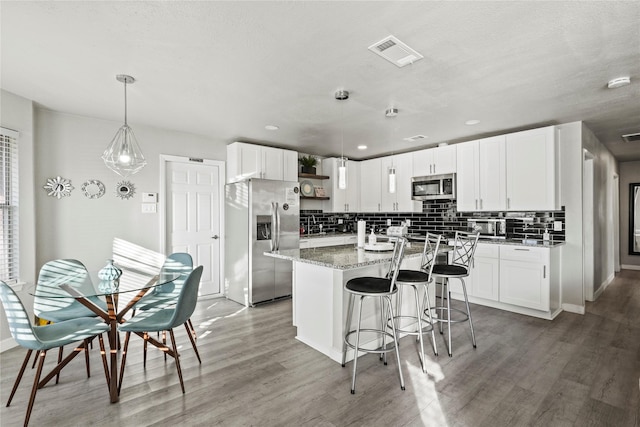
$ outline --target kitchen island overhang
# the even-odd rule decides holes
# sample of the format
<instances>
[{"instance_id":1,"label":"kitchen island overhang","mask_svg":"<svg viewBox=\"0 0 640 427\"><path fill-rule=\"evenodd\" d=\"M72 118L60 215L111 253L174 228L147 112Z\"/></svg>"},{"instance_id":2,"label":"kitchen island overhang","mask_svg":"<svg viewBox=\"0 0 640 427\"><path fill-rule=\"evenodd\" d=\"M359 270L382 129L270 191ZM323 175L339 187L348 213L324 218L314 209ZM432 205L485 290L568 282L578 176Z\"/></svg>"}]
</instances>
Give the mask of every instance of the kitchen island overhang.
<instances>
[{"instance_id":1,"label":"kitchen island overhang","mask_svg":"<svg viewBox=\"0 0 640 427\"><path fill-rule=\"evenodd\" d=\"M342 360L343 341L348 299L343 285L352 278L366 276L384 276L389 268L392 252L379 252L369 251L349 245L327 247L287 250L264 253L268 256L289 260L293 262L293 287L292 292L293 324L297 329L296 339L323 353L339 364ZM402 265L402 269L419 269L422 257L423 243L415 243L406 249ZM380 305L376 300L376 304L368 304L363 310L362 318L363 326L368 324L374 326L379 322ZM415 307L410 298L403 298L402 313L415 314ZM353 360L353 350L349 349L347 353L347 361ZM370 345L375 347L380 344L375 342ZM429 288L432 297L434 287Z\"/></svg>"}]
</instances>

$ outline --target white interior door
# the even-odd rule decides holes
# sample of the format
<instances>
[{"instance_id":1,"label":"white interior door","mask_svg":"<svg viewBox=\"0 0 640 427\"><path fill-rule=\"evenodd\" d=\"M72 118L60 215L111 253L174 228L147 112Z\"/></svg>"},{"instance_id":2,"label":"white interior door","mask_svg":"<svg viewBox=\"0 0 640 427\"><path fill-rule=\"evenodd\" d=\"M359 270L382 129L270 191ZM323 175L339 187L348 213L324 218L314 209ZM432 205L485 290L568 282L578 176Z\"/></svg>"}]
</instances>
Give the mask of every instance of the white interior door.
<instances>
[{"instance_id":1,"label":"white interior door","mask_svg":"<svg viewBox=\"0 0 640 427\"><path fill-rule=\"evenodd\" d=\"M223 200L224 166L223 162L209 161L201 161L195 162L188 159L172 159L165 162L166 228L166 253L187 252L193 257L194 267L200 265L204 266L199 295L221 296L222 269L221 248L223 247L221 227L223 223Z\"/></svg>"}]
</instances>

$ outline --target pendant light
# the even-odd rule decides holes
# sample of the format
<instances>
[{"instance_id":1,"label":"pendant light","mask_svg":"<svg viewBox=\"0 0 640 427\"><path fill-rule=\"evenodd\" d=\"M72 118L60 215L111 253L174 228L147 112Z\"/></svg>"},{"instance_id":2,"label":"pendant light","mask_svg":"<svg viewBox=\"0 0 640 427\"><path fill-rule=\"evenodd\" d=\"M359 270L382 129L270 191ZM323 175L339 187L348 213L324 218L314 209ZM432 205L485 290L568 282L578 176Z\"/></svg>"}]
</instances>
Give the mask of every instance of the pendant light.
<instances>
[{"instance_id":1,"label":"pendant light","mask_svg":"<svg viewBox=\"0 0 640 427\"><path fill-rule=\"evenodd\" d=\"M347 158L344 157L344 119L343 108L341 108L341 156L338 162L338 188L342 190L347 189ZM349 97L349 92L345 90L338 90L335 94L335 99L341 101L347 100Z\"/></svg>"},{"instance_id":2,"label":"pendant light","mask_svg":"<svg viewBox=\"0 0 640 427\"><path fill-rule=\"evenodd\" d=\"M116 75L116 79L120 82L124 84L124 98L125 102L124 115L124 125L119 128L108 147L103 153L102 158L106 166L118 174L125 178L140 171L147 163L140 149L132 129L127 125L127 84L131 84L136 81L133 77L126 75Z\"/></svg>"},{"instance_id":3,"label":"pendant light","mask_svg":"<svg viewBox=\"0 0 640 427\"><path fill-rule=\"evenodd\" d=\"M388 170L388 193L396 193L396 170L395 166L393 162L394 156L394 150L393 133L391 129L390 133L391 137L390 136L391 141L392 149L391 165ZM398 110L395 108L390 108L386 110L385 115L388 118L392 118L397 116Z\"/></svg>"}]
</instances>

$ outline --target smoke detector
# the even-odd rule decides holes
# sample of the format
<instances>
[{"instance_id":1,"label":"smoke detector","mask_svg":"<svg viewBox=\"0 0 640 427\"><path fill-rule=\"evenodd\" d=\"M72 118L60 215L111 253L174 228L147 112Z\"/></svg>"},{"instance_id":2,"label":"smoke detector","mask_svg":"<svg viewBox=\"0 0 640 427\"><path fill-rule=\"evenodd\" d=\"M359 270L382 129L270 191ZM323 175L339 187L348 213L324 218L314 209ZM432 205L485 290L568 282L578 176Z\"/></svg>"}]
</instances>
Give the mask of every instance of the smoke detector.
<instances>
[{"instance_id":1,"label":"smoke detector","mask_svg":"<svg viewBox=\"0 0 640 427\"><path fill-rule=\"evenodd\" d=\"M423 58L422 55L392 35L390 35L368 47L368 49L399 67L403 67L409 64L411 64Z\"/></svg>"}]
</instances>

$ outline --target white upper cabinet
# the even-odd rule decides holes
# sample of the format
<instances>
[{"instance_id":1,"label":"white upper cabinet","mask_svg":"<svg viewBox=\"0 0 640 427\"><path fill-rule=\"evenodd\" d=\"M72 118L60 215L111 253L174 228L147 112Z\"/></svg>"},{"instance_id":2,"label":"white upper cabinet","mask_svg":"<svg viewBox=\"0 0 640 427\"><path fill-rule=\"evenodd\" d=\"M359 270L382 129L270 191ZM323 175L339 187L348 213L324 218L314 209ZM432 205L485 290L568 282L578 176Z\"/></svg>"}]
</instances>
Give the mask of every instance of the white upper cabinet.
<instances>
[{"instance_id":1,"label":"white upper cabinet","mask_svg":"<svg viewBox=\"0 0 640 427\"><path fill-rule=\"evenodd\" d=\"M298 174L299 167L298 166L298 152L290 150L282 150L283 156L283 181L299 181Z\"/></svg>"},{"instance_id":2,"label":"white upper cabinet","mask_svg":"<svg viewBox=\"0 0 640 427\"><path fill-rule=\"evenodd\" d=\"M381 158L360 161L360 212L381 212Z\"/></svg>"},{"instance_id":3,"label":"white upper cabinet","mask_svg":"<svg viewBox=\"0 0 640 427\"><path fill-rule=\"evenodd\" d=\"M325 182L325 193L330 199L323 202L323 212L330 212L344 213L348 212L358 212L359 206L360 162L348 161L346 166L347 176L347 185L346 189L338 189L338 167L339 159L335 158L327 158L322 160L322 168L324 173L330 176L330 180Z\"/></svg>"},{"instance_id":4,"label":"white upper cabinet","mask_svg":"<svg viewBox=\"0 0 640 427\"><path fill-rule=\"evenodd\" d=\"M457 144L457 211L498 211L506 209L506 178L505 155L505 136L498 136L480 140Z\"/></svg>"},{"instance_id":5,"label":"white upper cabinet","mask_svg":"<svg viewBox=\"0 0 640 427\"><path fill-rule=\"evenodd\" d=\"M285 180L297 181L297 152L283 149L239 142L235 142L227 146L227 182L234 182L249 178L257 178L277 180Z\"/></svg>"},{"instance_id":6,"label":"white upper cabinet","mask_svg":"<svg viewBox=\"0 0 640 427\"><path fill-rule=\"evenodd\" d=\"M422 150L413 152L413 176L424 176L442 174L455 173L457 169L456 157L457 151L455 145L451 145Z\"/></svg>"},{"instance_id":7,"label":"white upper cabinet","mask_svg":"<svg viewBox=\"0 0 640 427\"><path fill-rule=\"evenodd\" d=\"M381 173L380 178L381 179L380 186L381 190L380 207L380 212L416 212L421 211L422 203L417 201L413 201L411 197L411 180L414 175L413 168L413 153L406 153L380 158ZM396 173L396 189L395 193L389 193L389 169L394 166Z\"/></svg>"},{"instance_id":8,"label":"white upper cabinet","mask_svg":"<svg viewBox=\"0 0 640 427\"><path fill-rule=\"evenodd\" d=\"M560 210L559 193L557 189L556 142L554 126L543 128L520 132L506 135L506 183L507 210L515 211L526 210Z\"/></svg>"}]
</instances>

